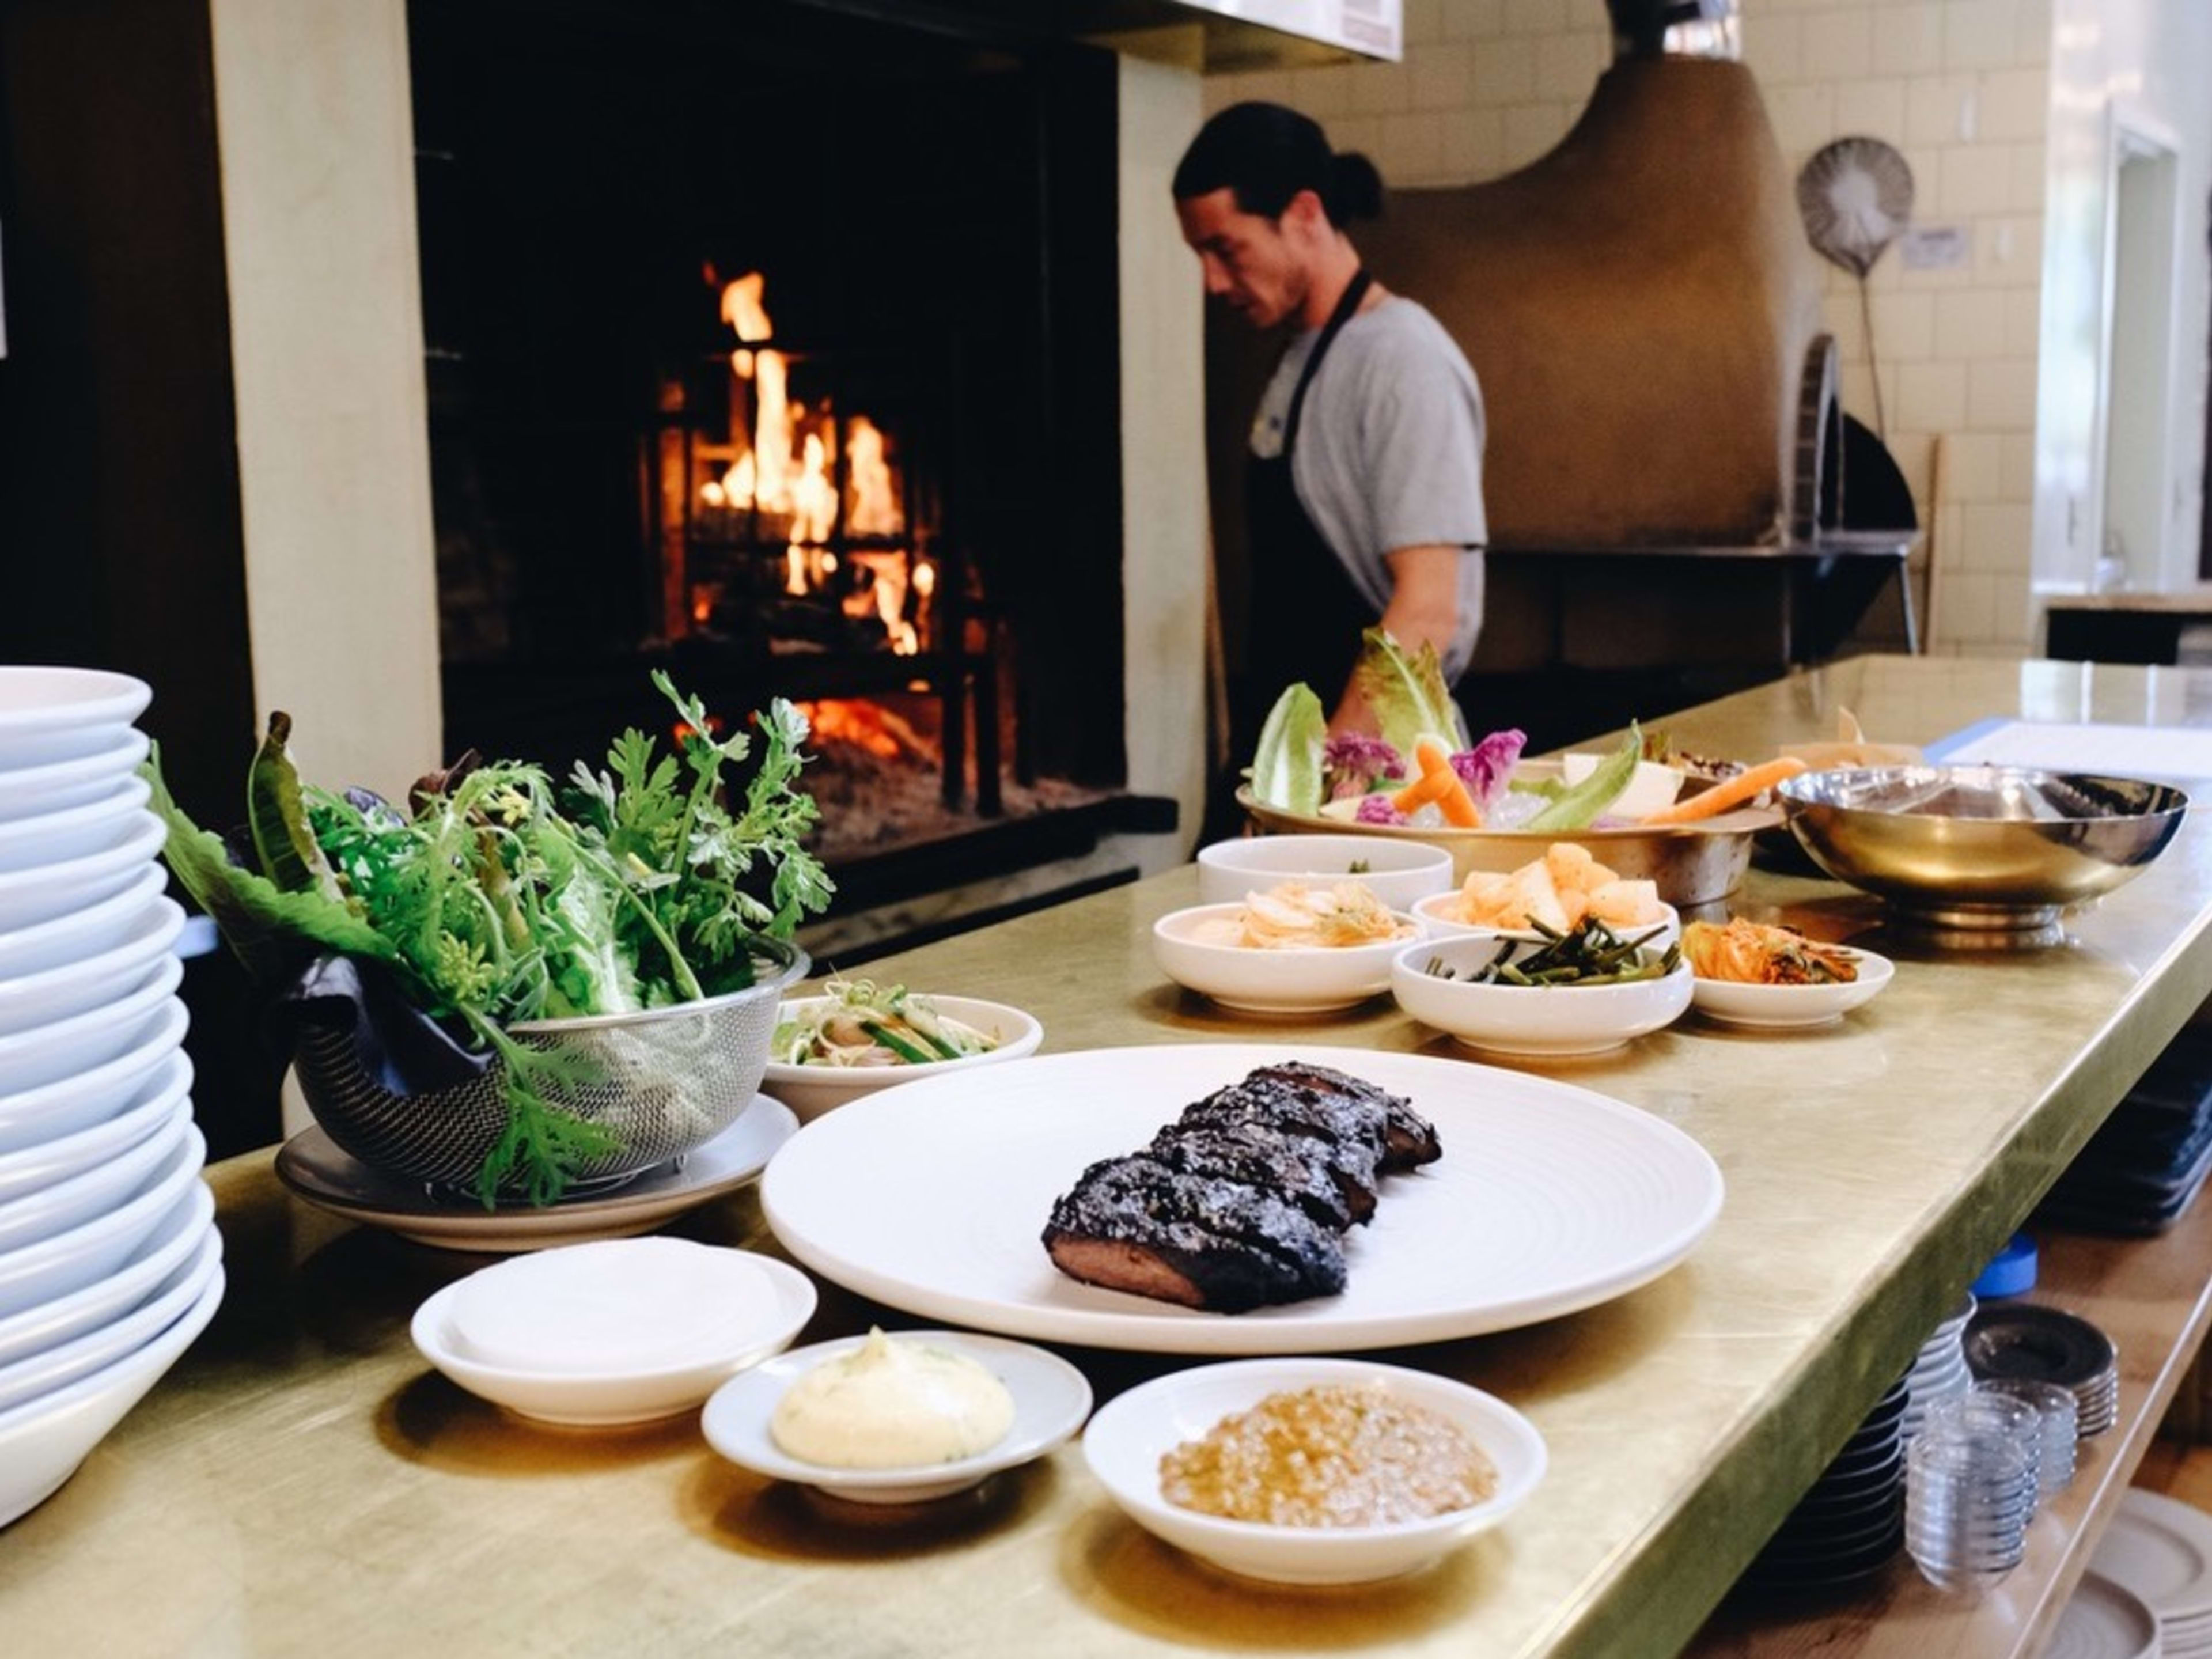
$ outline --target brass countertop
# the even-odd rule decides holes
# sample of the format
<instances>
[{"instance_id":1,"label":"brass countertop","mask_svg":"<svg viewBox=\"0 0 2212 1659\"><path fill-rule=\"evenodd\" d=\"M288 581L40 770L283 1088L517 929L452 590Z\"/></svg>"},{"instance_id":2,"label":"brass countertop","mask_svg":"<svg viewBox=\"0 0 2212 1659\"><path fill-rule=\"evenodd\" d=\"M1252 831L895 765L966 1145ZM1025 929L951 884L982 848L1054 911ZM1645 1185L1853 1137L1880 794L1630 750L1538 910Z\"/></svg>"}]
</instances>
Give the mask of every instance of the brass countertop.
<instances>
[{"instance_id":1,"label":"brass countertop","mask_svg":"<svg viewBox=\"0 0 2212 1659\"><path fill-rule=\"evenodd\" d=\"M1370 1589L1301 1594L1242 1584L1196 1566L1117 1517L1072 1447L927 1515L896 1520L836 1512L722 1462L689 1420L623 1434L566 1434L521 1426L432 1373L407 1340L407 1317L427 1293L481 1263L344 1224L287 1196L264 1151L212 1168L231 1284L216 1325L56 1497L0 1535L0 1632L22 1654L386 1654L1140 1655L1218 1651L1666 1655L1681 1646L1793 1501L2141 1070L2212 991L2212 839L2193 821L2144 877L2070 922L2067 947L2014 954L1948 955L1883 932L1875 903L1832 883L1754 870L1737 908L1858 936L1899 960L1893 985L1837 1029L1790 1036L1741 1033L1692 1018L1610 1058L1528 1068L1613 1094L1682 1127L1714 1153L1729 1182L1724 1213L1686 1264L1615 1303L1531 1328L1392 1355L1466 1378L1526 1410L1550 1443L1547 1482L1507 1524L1419 1578ZM1255 1029L1175 989L1152 966L1147 925L1195 893L1188 868L914 951L871 969L921 987L1017 1003L1043 1020L1048 1053L1127 1043L1269 1039L1453 1053L1385 1003L1343 1018ZM1882 740L1927 740L1990 716L2203 724L2212 677L2172 670L1875 658L1801 674L1664 722L1682 747L1748 757L1831 732L1840 703ZM690 1217L677 1230L714 1241L765 1242L750 1192ZM1182 1361L1074 1351L1103 1395ZM807 1340L856 1328L877 1310L828 1287Z\"/></svg>"}]
</instances>

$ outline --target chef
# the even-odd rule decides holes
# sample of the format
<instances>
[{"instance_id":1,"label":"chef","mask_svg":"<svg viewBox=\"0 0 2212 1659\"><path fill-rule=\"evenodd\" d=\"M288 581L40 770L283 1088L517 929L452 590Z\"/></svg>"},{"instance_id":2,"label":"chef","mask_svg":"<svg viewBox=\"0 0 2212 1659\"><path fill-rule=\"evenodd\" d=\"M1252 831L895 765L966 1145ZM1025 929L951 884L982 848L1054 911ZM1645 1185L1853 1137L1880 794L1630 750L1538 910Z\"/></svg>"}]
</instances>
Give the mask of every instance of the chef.
<instances>
[{"instance_id":1,"label":"chef","mask_svg":"<svg viewBox=\"0 0 2212 1659\"><path fill-rule=\"evenodd\" d=\"M1382 180L1364 155L1334 153L1316 122L1283 106L1244 102L1220 112L1204 125L1179 163L1171 187L1184 239L1200 258L1206 293L1224 301L1261 330L1285 323L1297 329L1263 397L1252 428L1246 496L1253 586L1248 658L1252 702L1261 711L1293 680L1310 684L1332 710L1332 731L1372 731L1373 722L1349 678L1363 629L1379 622L1407 649L1433 644L1450 683L1468 665L1481 620L1486 521L1480 476L1485 427L1480 389L1466 358L1431 313L1371 279L1345 228L1381 212Z\"/></svg>"}]
</instances>

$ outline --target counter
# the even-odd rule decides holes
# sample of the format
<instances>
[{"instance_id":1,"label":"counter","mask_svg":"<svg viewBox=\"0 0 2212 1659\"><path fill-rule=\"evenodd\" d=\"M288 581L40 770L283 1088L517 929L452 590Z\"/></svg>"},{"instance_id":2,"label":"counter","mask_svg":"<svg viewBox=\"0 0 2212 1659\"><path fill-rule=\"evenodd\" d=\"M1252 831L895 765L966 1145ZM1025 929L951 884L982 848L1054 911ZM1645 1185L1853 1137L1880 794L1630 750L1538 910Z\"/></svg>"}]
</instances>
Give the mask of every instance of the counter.
<instances>
[{"instance_id":1,"label":"counter","mask_svg":"<svg viewBox=\"0 0 2212 1659\"><path fill-rule=\"evenodd\" d=\"M1887 992L1834 1030L1788 1036L1745 1034L1691 1018L1613 1057L1528 1069L1605 1091L1666 1118L1710 1149L1729 1182L1721 1219L1684 1266L1613 1304L1522 1331L1404 1351L1393 1357L1461 1376L1521 1407L1549 1440L1551 1474L1523 1510L1431 1573L1394 1585L1323 1594L1267 1590L1212 1575L1118 1518L1071 1447L933 1515L897 1522L835 1512L723 1463L687 1420L623 1434L557 1434L509 1421L431 1372L407 1340L406 1319L424 1295L478 1264L344 1224L288 1197L262 1151L213 1167L231 1286L215 1327L54 1498L0 1535L0 1626L20 1653L514 1654L1166 1655L1198 1650L1474 1655L1668 1655L1696 1638L1742 1565L2136 1076L2212 991L2212 840L2193 822L2144 877L2070 922L2068 946L2021 954L1946 955L1885 933L1875 903L1832 883L1753 870L1737 908L1856 934L1899 963ZM1188 867L877 963L876 975L1026 1006L1044 1022L1047 1049L1263 1038L1451 1054L1449 1045L1379 1002L1343 1017L1258 1030L1166 984L1150 963L1148 923L1194 896ZM1843 704L1881 739L1927 740L1990 715L2174 724L2203 720L2212 678L2166 670L1875 658L1803 673L1665 721L1685 748L1758 757L1782 741L1828 734ZM677 1230L714 1241L764 1243L749 1192L687 1218ZM2030 1644L2080 1562L2069 1553L2002 1618ZM1181 1361L1072 1350L1104 1396ZM879 1311L829 1289L805 1340L858 1328ZM2112 1436L2088 1449L2081 1503L2100 1506L2125 1448ZM1728 1650L1763 1651L1755 1621Z\"/></svg>"}]
</instances>

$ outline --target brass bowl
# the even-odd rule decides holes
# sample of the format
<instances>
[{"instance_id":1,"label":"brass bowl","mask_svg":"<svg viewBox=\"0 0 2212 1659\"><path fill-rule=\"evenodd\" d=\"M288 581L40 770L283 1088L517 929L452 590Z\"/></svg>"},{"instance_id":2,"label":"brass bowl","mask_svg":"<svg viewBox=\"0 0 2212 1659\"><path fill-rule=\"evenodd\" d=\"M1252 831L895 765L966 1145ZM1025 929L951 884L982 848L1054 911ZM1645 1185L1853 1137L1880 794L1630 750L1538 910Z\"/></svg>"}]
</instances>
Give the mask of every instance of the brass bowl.
<instances>
[{"instance_id":1,"label":"brass bowl","mask_svg":"<svg viewBox=\"0 0 2212 1659\"><path fill-rule=\"evenodd\" d=\"M2190 804L2183 791L2147 781L2017 767L1914 765L1805 773L1780 786L1790 830L1809 856L1832 876L1887 899L1905 922L1942 932L2053 937L2061 911L2106 894L2131 880L2161 853L2178 830Z\"/></svg>"},{"instance_id":2,"label":"brass bowl","mask_svg":"<svg viewBox=\"0 0 2212 1659\"><path fill-rule=\"evenodd\" d=\"M1236 798L1255 823L1266 833L1361 835L1419 842L1443 848L1451 854L1455 884L1474 871L1509 872L1542 857L1547 848L1557 842L1577 843L1623 878L1652 880L1661 901L1684 909L1717 902L1740 886L1748 866L1755 833L1781 825L1784 815L1776 808L1746 809L1685 824L1658 828L1595 829L1569 832L1416 828L1349 823L1334 817L1295 814L1258 802L1247 785ZM1516 768L1516 777L1557 775L1557 762L1534 762Z\"/></svg>"}]
</instances>

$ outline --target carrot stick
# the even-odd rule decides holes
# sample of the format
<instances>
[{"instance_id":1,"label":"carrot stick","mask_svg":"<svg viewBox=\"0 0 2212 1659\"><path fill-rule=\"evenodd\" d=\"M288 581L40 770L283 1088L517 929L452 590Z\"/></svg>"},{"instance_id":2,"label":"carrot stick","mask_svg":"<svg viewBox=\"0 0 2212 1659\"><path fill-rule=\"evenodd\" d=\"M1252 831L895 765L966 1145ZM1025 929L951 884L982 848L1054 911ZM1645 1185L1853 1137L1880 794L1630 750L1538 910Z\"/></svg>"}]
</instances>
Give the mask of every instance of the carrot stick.
<instances>
[{"instance_id":1,"label":"carrot stick","mask_svg":"<svg viewBox=\"0 0 2212 1659\"><path fill-rule=\"evenodd\" d=\"M1456 781L1447 768L1443 773L1427 772L1389 797L1392 805L1401 812L1409 813L1431 802L1439 800L1450 784Z\"/></svg>"},{"instance_id":2,"label":"carrot stick","mask_svg":"<svg viewBox=\"0 0 2212 1659\"><path fill-rule=\"evenodd\" d=\"M1425 736L1415 743L1414 757L1422 775L1391 798L1396 810L1408 813L1431 801L1438 804L1447 823L1455 827L1475 828L1481 824L1481 816L1466 787L1451 767L1449 747L1437 740Z\"/></svg>"},{"instance_id":3,"label":"carrot stick","mask_svg":"<svg viewBox=\"0 0 2212 1659\"><path fill-rule=\"evenodd\" d=\"M1698 821L1747 802L1765 790L1808 769L1804 761L1795 757L1784 757L1751 768L1704 791L1646 816L1641 822L1647 826L1662 826Z\"/></svg>"}]
</instances>

